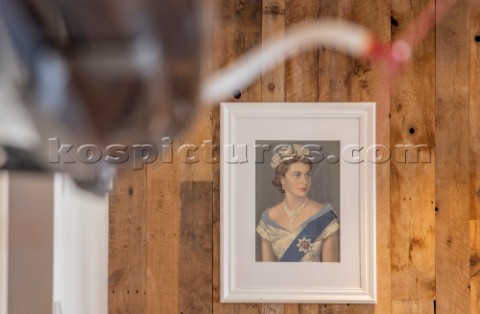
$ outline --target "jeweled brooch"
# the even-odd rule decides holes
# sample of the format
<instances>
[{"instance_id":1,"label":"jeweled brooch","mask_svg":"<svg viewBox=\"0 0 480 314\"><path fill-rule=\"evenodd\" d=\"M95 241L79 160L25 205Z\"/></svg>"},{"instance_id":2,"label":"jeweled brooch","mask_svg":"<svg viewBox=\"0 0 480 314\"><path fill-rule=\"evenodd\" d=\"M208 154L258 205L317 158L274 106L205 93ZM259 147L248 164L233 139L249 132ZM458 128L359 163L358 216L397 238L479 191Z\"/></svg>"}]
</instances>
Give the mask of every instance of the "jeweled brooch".
<instances>
[{"instance_id":1,"label":"jeweled brooch","mask_svg":"<svg viewBox=\"0 0 480 314\"><path fill-rule=\"evenodd\" d=\"M307 253L311 251L312 251L313 244L311 241L311 239L307 239L304 235L303 238L299 239L298 238L298 243L295 245L299 248L299 252Z\"/></svg>"}]
</instances>

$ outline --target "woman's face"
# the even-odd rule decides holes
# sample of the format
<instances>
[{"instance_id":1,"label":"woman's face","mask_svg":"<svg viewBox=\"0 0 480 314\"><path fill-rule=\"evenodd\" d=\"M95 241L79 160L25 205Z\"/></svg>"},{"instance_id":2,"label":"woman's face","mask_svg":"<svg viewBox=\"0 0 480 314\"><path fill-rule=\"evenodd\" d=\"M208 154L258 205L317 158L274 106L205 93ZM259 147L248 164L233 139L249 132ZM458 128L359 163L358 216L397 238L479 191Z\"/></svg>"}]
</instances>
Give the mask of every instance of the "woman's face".
<instances>
[{"instance_id":1,"label":"woman's face","mask_svg":"<svg viewBox=\"0 0 480 314\"><path fill-rule=\"evenodd\" d=\"M300 162L296 162L291 164L290 164L287 171L282 179L282 183L284 184L285 193L293 196L305 198L311 186L311 172L310 165Z\"/></svg>"}]
</instances>

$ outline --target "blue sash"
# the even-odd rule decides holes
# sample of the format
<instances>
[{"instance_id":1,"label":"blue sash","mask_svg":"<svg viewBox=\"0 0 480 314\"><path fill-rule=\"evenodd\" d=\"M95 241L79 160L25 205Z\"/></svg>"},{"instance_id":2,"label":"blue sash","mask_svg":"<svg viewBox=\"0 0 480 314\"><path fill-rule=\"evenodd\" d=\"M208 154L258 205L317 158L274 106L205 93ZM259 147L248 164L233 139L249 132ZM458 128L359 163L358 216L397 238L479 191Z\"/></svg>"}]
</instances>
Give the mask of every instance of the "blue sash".
<instances>
[{"instance_id":1,"label":"blue sash","mask_svg":"<svg viewBox=\"0 0 480 314\"><path fill-rule=\"evenodd\" d=\"M329 211L318 218L308 223L292 242L283 255L280 259L281 262L298 262L304 257L305 253L297 247L298 241L304 237L312 240L311 244L324 230L333 220L337 218L337 217L333 211Z\"/></svg>"}]
</instances>

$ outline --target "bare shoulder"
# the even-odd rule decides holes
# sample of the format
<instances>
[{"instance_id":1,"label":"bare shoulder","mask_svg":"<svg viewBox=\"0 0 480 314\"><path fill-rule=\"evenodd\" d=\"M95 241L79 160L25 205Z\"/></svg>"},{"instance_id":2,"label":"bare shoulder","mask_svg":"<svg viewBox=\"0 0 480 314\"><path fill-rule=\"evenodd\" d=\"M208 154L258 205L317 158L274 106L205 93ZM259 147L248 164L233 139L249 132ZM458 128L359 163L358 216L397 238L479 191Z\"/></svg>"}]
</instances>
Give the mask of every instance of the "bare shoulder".
<instances>
[{"instance_id":1,"label":"bare shoulder","mask_svg":"<svg viewBox=\"0 0 480 314\"><path fill-rule=\"evenodd\" d=\"M283 209L283 202L281 202L276 205L270 208L269 207L268 214L269 218L275 221L278 221L281 216Z\"/></svg>"},{"instance_id":2,"label":"bare shoulder","mask_svg":"<svg viewBox=\"0 0 480 314\"><path fill-rule=\"evenodd\" d=\"M312 211L317 212L321 210L324 206L324 204L317 202L313 200L310 200L309 205L309 209Z\"/></svg>"}]
</instances>

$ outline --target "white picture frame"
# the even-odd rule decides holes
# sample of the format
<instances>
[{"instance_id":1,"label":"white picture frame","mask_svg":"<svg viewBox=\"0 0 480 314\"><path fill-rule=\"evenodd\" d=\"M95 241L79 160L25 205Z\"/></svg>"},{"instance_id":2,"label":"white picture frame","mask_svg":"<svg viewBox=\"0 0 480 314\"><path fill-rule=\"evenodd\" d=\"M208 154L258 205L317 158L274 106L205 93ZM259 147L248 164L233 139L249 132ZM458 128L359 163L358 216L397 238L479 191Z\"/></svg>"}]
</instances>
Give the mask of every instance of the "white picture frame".
<instances>
[{"instance_id":1,"label":"white picture frame","mask_svg":"<svg viewBox=\"0 0 480 314\"><path fill-rule=\"evenodd\" d=\"M375 143L375 103L221 103L221 110L221 214L221 275L221 302L242 303L376 303L376 211L375 166L377 150ZM315 193L317 198L325 198L339 208L333 210L338 217L338 260L333 262L279 262L265 261L256 229L259 223L261 212L268 212L268 202L277 203L284 195L267 197L275 187L268 187L274 176L272 167L272 177L267 176L273 154L278 153L278 142L285 142L287 146L297 143L303 147L320 147L321 150L309 149L314 164L309 194ZM273 150L268 149L270 140L274 146ZM325 184L324 176L331 177ZM315 143L310 146L303 146L310 142Z\"/></svg>"}]
</instances>

